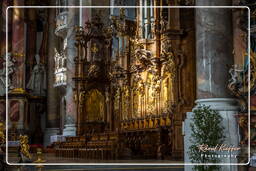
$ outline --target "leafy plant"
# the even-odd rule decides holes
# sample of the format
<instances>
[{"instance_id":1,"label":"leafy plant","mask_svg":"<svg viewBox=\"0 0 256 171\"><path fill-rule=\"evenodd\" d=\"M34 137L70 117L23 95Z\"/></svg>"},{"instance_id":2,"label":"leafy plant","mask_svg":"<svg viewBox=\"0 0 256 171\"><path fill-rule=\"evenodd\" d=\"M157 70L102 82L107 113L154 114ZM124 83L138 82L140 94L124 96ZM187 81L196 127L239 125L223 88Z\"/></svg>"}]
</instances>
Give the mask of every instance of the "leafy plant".
<instances>
[{"instance_id":1,"label":"leafy plant","mask_svg":"<svg viewBox=\"0 0 256 171\"><path fill-rule=\"evenodd\" d=\"M223 143L225 137L223 132L225 128L221 125L222 119L222 118L218 113L218 112L210 108L210 106L200 105L193 111L194 114L192 120L193 121L190 125L192 133L191 135L190 142L193 144L189 147L189 151L188 153L193 164L194 163L216 163L220 160L219 159L215 157L208 157L208 155L216 155L216 152L212 150L213 151L203 151L199 150L199 145L208 145L208 147L214 147ZM219 169L219 166L213 165L198 165L194 166L193 170L198 171L214 171Z\"/></svg>"}]
</instances>

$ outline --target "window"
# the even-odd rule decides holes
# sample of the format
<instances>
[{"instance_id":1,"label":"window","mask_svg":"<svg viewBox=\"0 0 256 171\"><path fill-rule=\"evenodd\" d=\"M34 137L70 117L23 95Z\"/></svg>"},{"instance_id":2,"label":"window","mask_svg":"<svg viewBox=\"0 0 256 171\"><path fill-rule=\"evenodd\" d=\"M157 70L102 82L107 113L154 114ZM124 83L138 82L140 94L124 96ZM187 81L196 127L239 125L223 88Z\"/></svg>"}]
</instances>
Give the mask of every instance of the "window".
<instances>
[{"instance_id":1,"label":"window","mask_svg":"<svg viewBox=\"0 0 256 171\"><path fill-rule=\"evenodd\" d=\"M57 6L68 6L68 1L66 0L57 0L56 3ZM68 8L60 8L56 10L57 14L58 15L63 12L64 12L68 10Z\"/></svg>"},{"instance_id":2,"label":"window","mask_svg":"<svg viewBox=\"0 0 256 171\"><path fill-rule=\"evenodd\" d=\"M152 39L153 37L153 33L154 15L154 7L153 9L154 4L154 0L141 0L140 3L140 12L141 30L142 38L147 39Z\"/></svg>"}]
</instances>

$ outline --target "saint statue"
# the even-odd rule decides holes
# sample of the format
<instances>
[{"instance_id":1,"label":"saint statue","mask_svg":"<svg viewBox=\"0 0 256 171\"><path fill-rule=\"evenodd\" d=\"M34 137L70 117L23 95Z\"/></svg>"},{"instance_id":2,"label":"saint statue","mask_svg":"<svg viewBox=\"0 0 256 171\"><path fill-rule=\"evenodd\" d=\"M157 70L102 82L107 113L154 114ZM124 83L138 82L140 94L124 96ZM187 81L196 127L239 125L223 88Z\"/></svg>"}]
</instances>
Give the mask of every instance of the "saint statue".
<instances>
[{"instance_id":1,"label":"saint statue","mask_svg":"<svg viewBox=\"0 0 256 171\"><path fill-rule=\"evenodd\" d=\"M6 55L4 55L4 58L3 67L0 71L0 95L4 95L6 91L6 83L7 85L6 80ZM8 79L7 77L8 81L8 90L13 89L13 88L10 77L14 72L15 64L14 65L15 61L11 58L11 53L6 54L8 55Z\"/></svg>"},{"instance_id":2,"label":"saint statue","mask_svg":"<svg viewBox=\"0 0 256 171\"><path fill-rule=\"evenodd\" d=\"M45 69L43 64L40 64L40 57L38 54L36 55L35 56L37 64L35 65L33 69L32 74L29 81L27 85L27 89L29 89L32 94L32 95L41 96L45 96L46 94L46 87L47 89L46 82L46 74Z\"/></svg>"}]
</instances>

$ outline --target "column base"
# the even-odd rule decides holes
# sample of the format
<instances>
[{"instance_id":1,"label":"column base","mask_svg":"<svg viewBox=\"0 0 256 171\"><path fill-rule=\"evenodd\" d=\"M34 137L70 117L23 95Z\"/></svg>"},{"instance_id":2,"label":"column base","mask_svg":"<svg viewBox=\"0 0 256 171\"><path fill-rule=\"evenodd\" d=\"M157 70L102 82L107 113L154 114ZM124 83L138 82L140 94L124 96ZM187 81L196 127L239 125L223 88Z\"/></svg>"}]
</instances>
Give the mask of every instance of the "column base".
<instances>
[{"instance_id":1,"label":"column base","mask_svg":"<svg viewBox=\"0 0 256 171\"><path fill-rule=\"evenodd\" d=\"M50 145L51 140L51 136L56 135L60 132L60 129L58 128L46 128L44 134L44 145L45 147L49 145Z\"/></svg>"},{"instance_id":2,"label":"column base","mask_svg":"<svg viewBox=\"0 0 256 171\"><path fill-rule=\"evenodd\" d=\"M222 124L225 128L224 132L225 140L223 144L225 144L228 146L239 147L239 137L238 124L236 119L236 115L238 112L239 108L240 108L236 99L226 98L211 98L207 99L200 99L196 100L196 105L194 109L193 110L197 108L198 105L202 105L209 106L213 109L217 111L223 119ZM188 154L189 148L192 145L190 141L191 136L192 132L190 126L192 122L193 114L195 113L191 112L187 112L186 118L184 122L184 130L183 130L185 134L184 139L184 157L185 163L191 163L191 161ZM227 157L225 158L220 158L220 163L238 163L237 158L231 157L233 158ZM222 171L237 171L239 167L230 165L224 166L224 165L219 169ZM185 166L185 171L192 171L193 166L187 166L189 165ZM238 154L239 150L237 153L237 151L233 154Z\"/></svg>"},{"instance_id":3,"label":"column base","mask_svg":"<svg viewBox=\"0 0 256 171\"><path fill-rule=\"evenodd\" d=\"M64 129L63 130L63 136L76 136L76 125L74 124L66 124Z\"/></svg>"},{"instance_id":4,"label":"column base","mask_svg":"<svg viewBox=\"0 0 256 171\"><path fill-rule=\"evenodd\" d=\"M237 111L241 108L240 107L237 100L236 99L228 98L209 98L207 99L199 99L195 101L196 105L194 109L197 108L198 105L202 105L211 106L211 109L219 111Z\"/></svg>"}]
</instances>

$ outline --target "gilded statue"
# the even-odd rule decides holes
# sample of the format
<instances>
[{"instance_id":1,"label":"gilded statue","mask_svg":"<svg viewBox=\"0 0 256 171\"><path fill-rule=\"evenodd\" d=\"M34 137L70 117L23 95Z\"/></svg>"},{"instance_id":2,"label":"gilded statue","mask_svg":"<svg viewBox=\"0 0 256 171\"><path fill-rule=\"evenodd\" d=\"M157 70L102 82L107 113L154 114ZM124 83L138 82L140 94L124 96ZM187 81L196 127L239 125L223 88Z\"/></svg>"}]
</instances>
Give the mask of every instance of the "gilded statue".
<instances>
[{"instance_id":1,"label":"gilded statue","mask_svg":"<svg viewBox=\"0 0 256 171\"><path fill-rule=\"evenodd\" d=\"M129 91L128 86L124 86L122 89L122 112L124 119L127 119L128 118L129 108Z\"/></svg>"},{"instance_id":2,"label":"gilded statue","mask_svg":"<svg viewBox=\"0 0 256 171\"><path fill-rule=\"evenodd\" d=\"M162 110L165 114L168 110L168 105L170 102L169 96L170 98L169 89L169 79L168 77L163 81L162 86L162 96L161 94L162 98L162 102L163 106Z\"/></svg>"},{"instance_id":3,"label":"gilded statue","mask_svg":"<svg viewBox=\"0 0 256 171\"><path fill-rule=\"evenodd\" d=\"M77 99L77 95L76 92L73 96L74 102L77 102L78 98Z\"/></svg>"},{"instance_id":4,"label":"gilded statue","mask_svg":"<svg viewBox=\"0 0 256 171\"><path fill-rule=\"evenodd\" d=\"M0 124L0 145L5 143L6 139L4 129L5 131L5 127L3 123L1 121Z\"/></svg>"},{"instance_id":5,"label":"gilded statue","mask_svg":"<svg viewBox=\"0 0 256 171\"><path fill-rule=\"evenodd\" d=\"M145 88L144 83L142 79L141 74L137 72L134 76L133 79L133 84L132 88L133 94L133 116L138 118L141 117L142 113L142 100L144 97L145 92L144 90Z\"/></svg>"},{"instance_id":6,"label":"gilded statue","mask_svg":"<svg viewBox=\"0 0 256 171\"><path fill-rule=\"evenodd\" d=\"M31 160L31 158L32 158L30 153L29 152L30 148L28 142L28 136L26 135L20 135L19 139L20 141L20 151L21 159L24 163L25 160L25 162L29 160Z\"/></svg>"},{"instance_id":7,"label":"gilded statue","mask_svg":"<svg viewBox=\"0 0 256 171\"><path fill-rule=\"evenodd\" d=\"M243 137L242 138L241 142L239 143L243 144L247 144L246 143L248 140L248 121L247 116L243 116L239 118L238 123L242 132Z\"/></svg>"},{"instance_id":8,"label":"gilded statue","mask_svg":"<svg viewBox=\"0 0 256 171\"><path fill-rule=\"evenodd\" d=\"M47 161L43 159L43 155L42 150L41 148L37 148L37 160L33 162L38 163L43 163Z\"/></svg>"},{"instance_id":9,"label":"gilded statue","mask_svg":"<svg viewBox=\"0 0 256 171\"><path fill-rule=\"evenodd\" d=\"M140 112L139 114L139 109L140 103L139 102L140 98L139 100L140 97L138 96L140 96L138 92L136 91L134 91L133 94L133 117L141 117L139 116Z\"/></svg>"},{"instance_id":10,"label":"gilded statue","mask_svg":"<svg viewBox=\"0 0 256 171\"><path fill-rule=\"evenodd\" d=\"M79 103L79 107L80 113L83 111L85 99L85 92L83 91L79 93L79 98L78 96Z\"/></svg>"},{"instance_id":11,"label":"gilded statue","mask_svg":"<svg viewBox=\"0 0 256 171\"><path fill-rule=\"evenodd\" d=\"M118 111L119 109L120 95L120 89L118 88L115 93L114 102L114 107L115 111Z\"/></svg>"},{"instance_id":12,"label":"gilded statue","mask_svg":"<svg viewBox=\"0 0 256 171\"><path fill-rule=\"evenodd\" d=\"M138 65L136 66L140 69L138 70L142 69L145 69L151 66L153 66L152 57L153 56L151 51L144 49L141 47L140 48L135 50L135 54L137 61Z\"/></svg>"}]
</instances>

